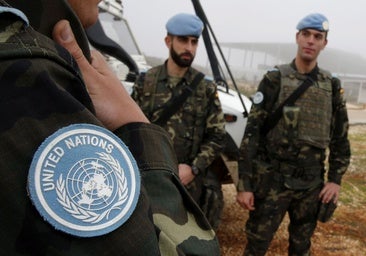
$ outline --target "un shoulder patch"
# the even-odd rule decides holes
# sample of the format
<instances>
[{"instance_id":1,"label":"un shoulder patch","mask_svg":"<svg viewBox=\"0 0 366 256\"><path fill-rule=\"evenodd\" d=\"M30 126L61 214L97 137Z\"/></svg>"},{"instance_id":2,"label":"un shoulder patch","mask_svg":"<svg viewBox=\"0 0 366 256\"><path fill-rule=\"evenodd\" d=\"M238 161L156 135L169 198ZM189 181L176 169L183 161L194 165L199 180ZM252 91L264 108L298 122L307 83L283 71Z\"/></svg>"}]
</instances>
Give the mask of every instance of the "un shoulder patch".
<instances>
[{"instance_id":1,"label":"un shoulder patch","mask_svg":"<svg viewBox=\"0 0 366 256\"><path fill-rule=\"evenodd\" d=\"M253 103L255 104L259 104L263 101L264 97L263 93L259 91L257 91L253 97Z\"/></svg>"},{"instance_id":2,"label":"un shoulder patch","mask_svg":"<svg viewBox=\"0 0 366 256\"><path fill-rule=\"evenodd\" d=\"M43 217L58 230L80 237L90 237L102 235L111 232L123 224L132 214L136 206L140 191L140 177L137 165L132 155L126 146L119 138L109 131L101 127L89 124L75 124L59 130L45 140L34 155L28 175L28 189L32 202Z\"/></svg>"}]
</instances>

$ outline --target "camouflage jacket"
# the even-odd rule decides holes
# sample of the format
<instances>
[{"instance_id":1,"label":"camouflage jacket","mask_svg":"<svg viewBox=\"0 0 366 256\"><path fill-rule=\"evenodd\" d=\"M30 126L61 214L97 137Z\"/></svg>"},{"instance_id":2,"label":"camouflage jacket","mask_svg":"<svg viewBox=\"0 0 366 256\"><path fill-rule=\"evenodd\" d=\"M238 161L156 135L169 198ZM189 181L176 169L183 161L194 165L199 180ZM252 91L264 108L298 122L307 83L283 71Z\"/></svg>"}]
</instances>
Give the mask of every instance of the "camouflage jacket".
<instances>
[{"instance_id":1,"label":"camouflage jacket","mask_svg":"<svg viewBox=\"0 0 366 256\"><path fill-rule=\"evenodd\" d=\"M163 127L169 134L172 139L179 163L184 163L197 166L203 172L220 153L224 147L225 129L224 117L215 84L203 78L196 88L179 109L174 113ZM139 78L133 90L132 96L139 105L151 122L155 122L160 116L168 101L177 95L181 94L183 88L193 80L198 71L192 68L187 71L181 82L176 85L172 84L167 73L166 64L151 69L144 75Z\"/></svg>"},{"instance_id":2,"label":"camouflage jacket","mask_svg":"<svg viewBox=\"0 0 366 256\"><path fill-rule=\"evenodd\" d=\"M282 127L285 121L283 115L276 127L265 136L260 133L264 125L266 120L276 108L283 99L278 99L283 86L281 83L281 74L278 68L267 72L258 87L257 92L253 99L254 103L249 116L247 125L240 149L239 171L240 181L237 187L238 191L253 191L253 186L252 182L254 175L252 165L252 160L260 158L269 162L275 162L272 160L277 160L283 163L291 163L296 167L301 167L305 164L311 164L320 166L319 170L324 169L324 162L326 158L326 152L321 143L312 143L296 140L296 143L290 145L291 138L289 130ZM311 120L318 129L328 130L325 140L320 141L327 141L329 136L329 144L325 147L329 149L328 167L327 180L334 183L340 184L343 175L346 171L350 161L350 145L348 139L348 119L345 101L343 97L343 89L338 78L330 77L331 82L330 97L323 97L327 102L315 102L316 106L312 108L307 108L307 111L312 111L312 113L301 114L301 107L297 123L303 122L301 118L308 117L314 117L316 124ZM311 86L295 103L294 107L302 105L301 100L308 97L310 101L314 101L313 96L319 100L320 95L315 92L321 93L322 88ZM310 74L318 85L324 80L327 73L322 72L317 66ZM305 79L302 75L296 72L296 68L293 61L290 66L298 80ZM315 118L317 118L329 116L329 123ZM325 172L317 174L323 181ZM281 126L282 132L272 132ZM303 133L306 133L306 127L302 127ZM320 113L323 111L331 111L331 113ZM330 104L330 110L327 108ZM310 131L309 134L315 133Z\"/></svg>"},{"instance_id":3,"label":"camouflage jacket","mask_svg":"<svg viewBox=\"0 0 366 256\"><path fill-rule=\"evenodd\" d=\"M89 237L75 237L56 229L43 218L33 205L27 191L27 180L33 156L44 140L59 129L72 124L90 124L102 126L95 116L91 100L87 92L80 72L74 60L66 50L32 29L21 15L14 15L13 10L3 9L0 13L0 109L2 120L0 126L0 186L2 190L0 194L0 255L7 255L193 255L219 255L219 245L214 232L197 206L180 183L177 174L177 163L170 140L165 131L156 125L139 123L132 123L119 128L114 133L126 143L135 158L141 174L141 189L136 207L127 221L115 230L101 236ZM7 4L0 0L0 9Z\"/></svg>"}]
</instances>

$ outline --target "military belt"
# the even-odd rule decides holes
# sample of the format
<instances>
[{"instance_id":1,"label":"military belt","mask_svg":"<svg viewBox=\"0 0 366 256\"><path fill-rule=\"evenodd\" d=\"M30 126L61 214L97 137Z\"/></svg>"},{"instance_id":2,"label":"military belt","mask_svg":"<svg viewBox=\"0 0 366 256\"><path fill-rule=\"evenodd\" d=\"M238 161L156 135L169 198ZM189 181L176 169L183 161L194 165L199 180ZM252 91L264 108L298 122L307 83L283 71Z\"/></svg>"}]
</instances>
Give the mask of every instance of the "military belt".
<instances>
[{"instance_id":1,"label":"military belt","mask_svg":"<svg viewBox=\"0 0 366 256\"><path fill-rule=\"evenodd\" d=\"M313 180L315 177L320 175L321 167L320 165L311 165L307 166L291 163L275 160L272 163L276 170L281 174L288 177L292 177L297 179L308 180Z\"/></svg>"}]
</instances>

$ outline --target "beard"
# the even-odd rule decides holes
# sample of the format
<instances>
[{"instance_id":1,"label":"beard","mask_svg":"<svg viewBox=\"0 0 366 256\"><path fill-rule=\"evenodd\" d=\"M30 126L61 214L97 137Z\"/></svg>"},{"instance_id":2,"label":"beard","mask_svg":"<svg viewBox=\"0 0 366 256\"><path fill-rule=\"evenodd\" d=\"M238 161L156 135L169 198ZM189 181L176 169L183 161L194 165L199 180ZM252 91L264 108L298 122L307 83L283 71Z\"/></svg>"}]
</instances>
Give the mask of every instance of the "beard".
<instances>
[{"instance_id":1,"label":"beard","mask_svg":"<svg viewBox=\"0 0 366 256\"><path fill-rule=\"evenodd\" d=\"M174 47L171 47L170 52L170 54L173 60L178 66L183 68L190 67L194 59L194 56L190 53L183 53L179 55L173 48ZM192 58L189 59L186 59L182 57L184 55L188 55Z\"/></svg>"}]
</instances>

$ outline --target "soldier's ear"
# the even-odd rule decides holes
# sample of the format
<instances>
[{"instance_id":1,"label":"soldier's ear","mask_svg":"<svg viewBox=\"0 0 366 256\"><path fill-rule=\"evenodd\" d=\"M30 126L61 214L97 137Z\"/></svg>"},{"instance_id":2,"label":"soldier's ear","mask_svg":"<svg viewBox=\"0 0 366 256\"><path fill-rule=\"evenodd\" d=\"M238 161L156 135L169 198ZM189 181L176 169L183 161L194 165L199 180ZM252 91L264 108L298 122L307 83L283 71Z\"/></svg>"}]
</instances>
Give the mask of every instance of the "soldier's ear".
<instances>
[{"instance_id":1,"label":"soldier's ear","mask_svg":"<svg viewBox=\"0 0 366 256\"><path fill-rule=\"evenodd\" d=\"M323 48L322 48L323 50L326 46L328 42L328 40L326 38L324 41Z\"/></svg>"},{"instance_id":2,"label":"soldier's ear","mask_svg":"<svg viewBox=\"0 0 366 256\"><path fill-rule=\"evenodd\" d=\"M170 46L172 42L172 36L168 35L167 35L164 40L167 47L170 48Z\"/></svg>"}]
</instances>

